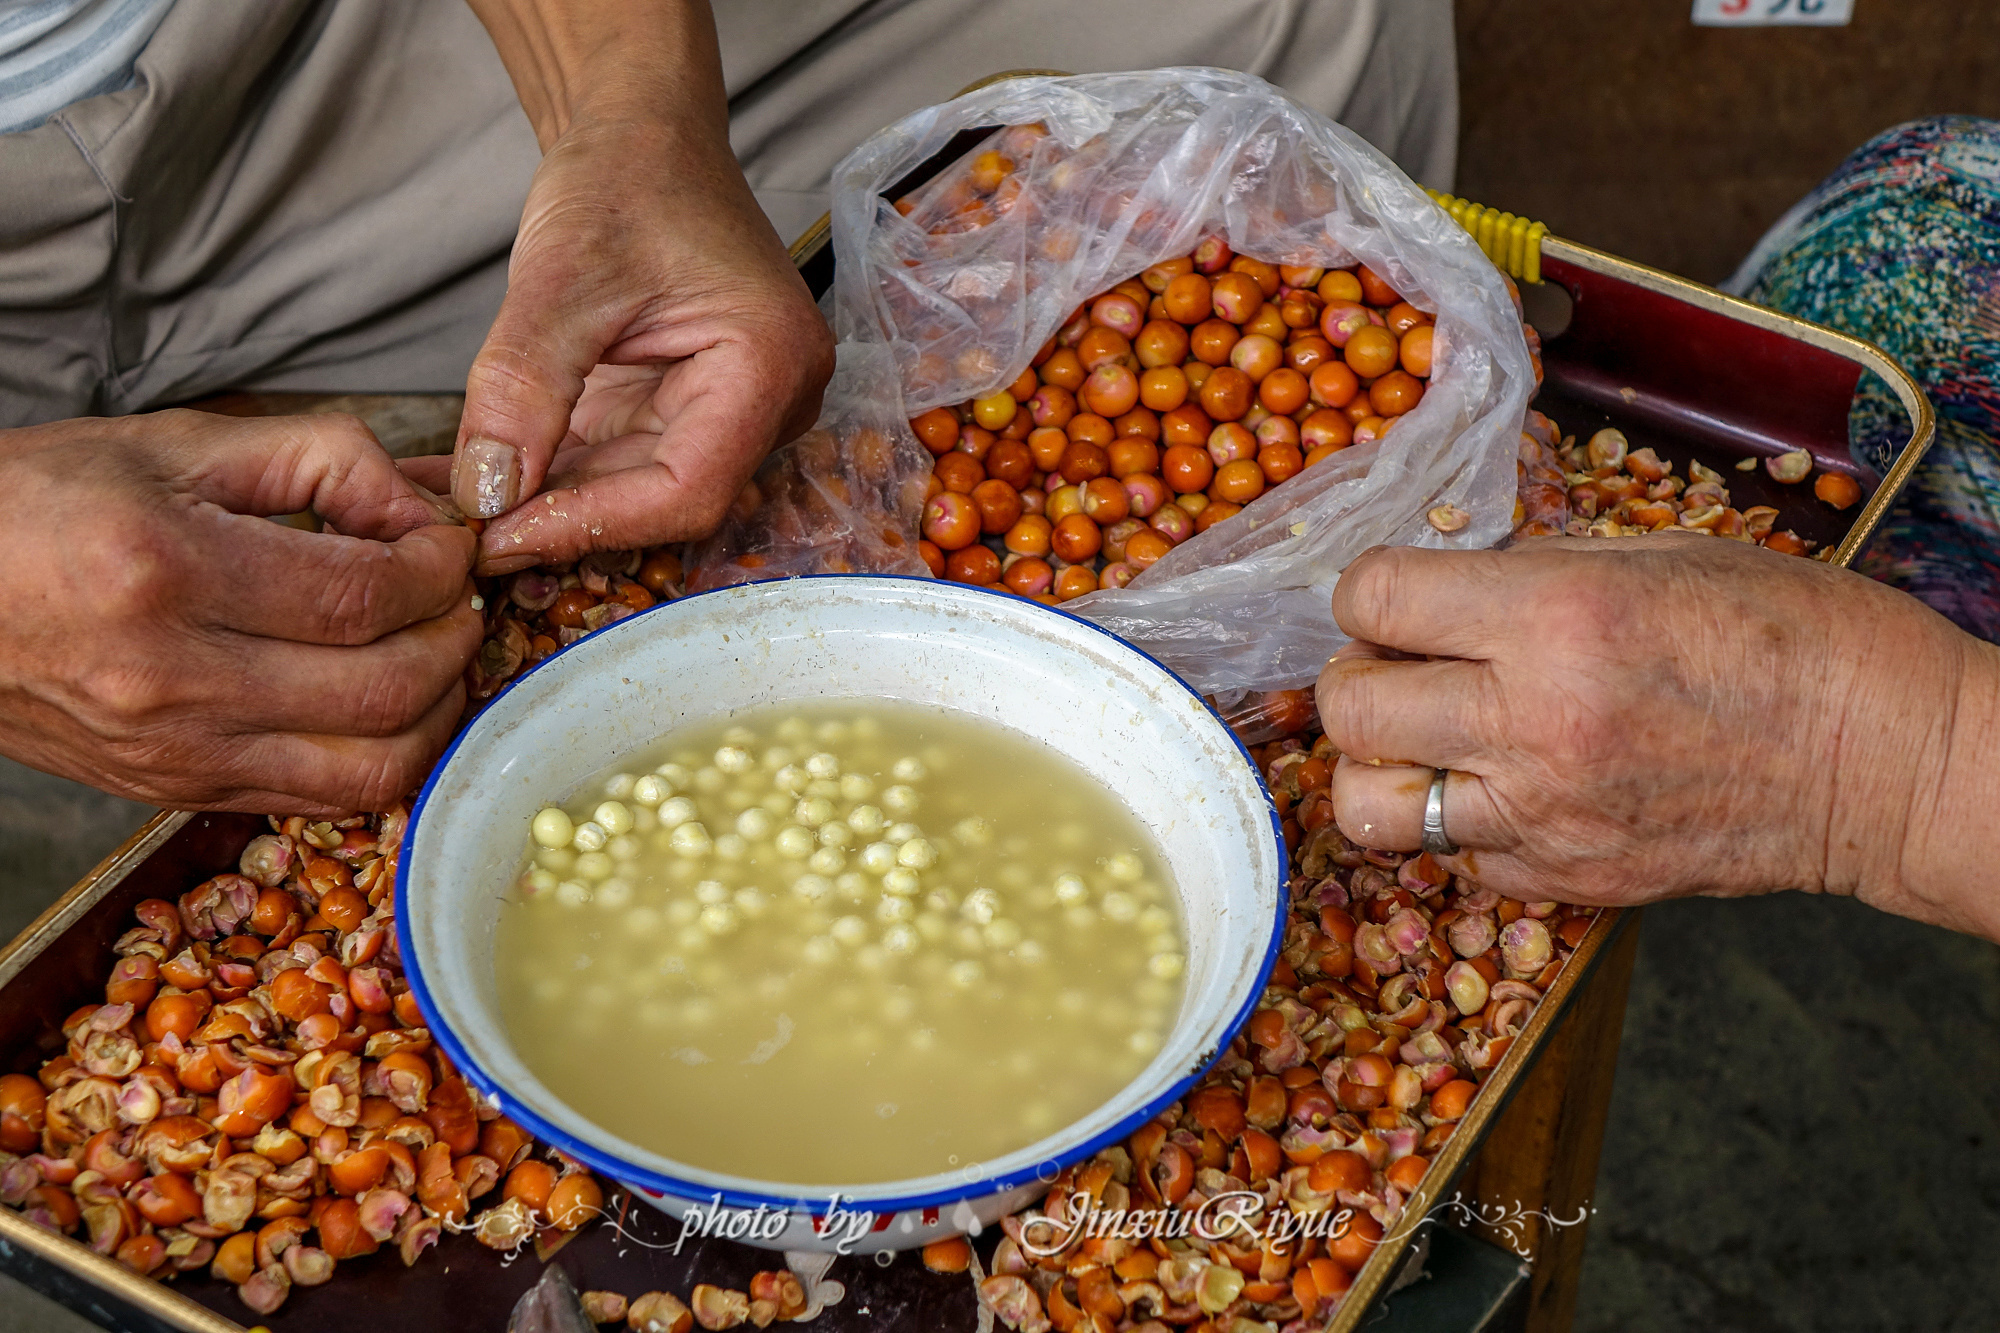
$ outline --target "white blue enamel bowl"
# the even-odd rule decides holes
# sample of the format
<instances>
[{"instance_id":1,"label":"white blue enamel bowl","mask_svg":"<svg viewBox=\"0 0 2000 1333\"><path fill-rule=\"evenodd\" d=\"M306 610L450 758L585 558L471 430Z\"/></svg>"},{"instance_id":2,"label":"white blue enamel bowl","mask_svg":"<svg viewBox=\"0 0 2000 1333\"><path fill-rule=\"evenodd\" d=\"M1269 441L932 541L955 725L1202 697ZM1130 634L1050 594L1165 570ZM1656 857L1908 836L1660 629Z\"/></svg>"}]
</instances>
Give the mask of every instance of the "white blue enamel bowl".
<instances>
[{"instance_id":1,"label":"white blue enamel bowl","mask_svg":"<svg viewBox=\"0 0 2000 1333\"><path fill-rule=\"evenodd\" d=\"M1284 854L1273 805L1244 749L1202 699L1154 660L1085 622L1031 602L949 583L887 577L831 576L731 587L661 606L603 628L535 668L486 708L446 754L419 798L403 845L397 915L406 975L439 1044L468 1079L521 1125L667 1211L706 1230L774 1249L892 1251L985 1226L1033 1201L1060 1168L1122 1139L1184 1093L1251 1013L1278 951ZM499 905L518 870L532 816L541 806L673 729L750 707L837 698L881 698L947 707L986 718L1075 755L1100 757L1094 772L1152 831L1178 885L1188 942L1183 1008L1157 1056L1127 1087L1087 1116L1021 1150L966 1170L883 1183L807 1187L711 1172L622 1140L571 1109L539 1082L512 1049L498 1014L493 950ZM838 1228L823 1223L836 1194Z\"/></svg>"}]
</instances>

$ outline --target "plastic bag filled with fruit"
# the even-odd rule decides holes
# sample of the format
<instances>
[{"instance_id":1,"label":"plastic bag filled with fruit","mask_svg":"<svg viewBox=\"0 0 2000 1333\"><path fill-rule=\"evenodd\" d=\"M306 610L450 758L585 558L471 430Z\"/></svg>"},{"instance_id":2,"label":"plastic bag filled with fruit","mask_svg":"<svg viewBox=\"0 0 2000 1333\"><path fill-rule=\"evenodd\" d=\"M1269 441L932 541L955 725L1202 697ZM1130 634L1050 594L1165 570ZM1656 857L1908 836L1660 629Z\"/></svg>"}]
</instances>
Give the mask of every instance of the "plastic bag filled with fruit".
<instances>
[{"instance_id":1,"label":"plastic bag filled with fruit","mask_svg":"<svg viewBox=\"0 0 2000 1333\"><path fill-rule=\"evenodd\" d=\"M1468 236L1383 154L1254 77L1217 69L1184 69L1004 81L910 116L866 141L834 171L832 315L843 358L821 429L774 457L723 532L698 555L698 585L838 568L909 571L929 460L904 423L923 411L996 395L1018 380L1089 297L1214 241L1271 265L1331 269L1362 264L1436 324L1429 379L1418 404L1377 440L1341 448L1170 551L1122 588L1103 588L1064 605L1151 652L1206 694L1303 686L1343 641L1329 614L1330 591L1347 561L1374 544L1486 547L1507 536L1515 511L1517 442L1535 378L1515 307L1499 274ZM924 185L898 200L888 194L965 131L998 127ZM1446 533L1425 518L1447 504L1470 518ZM840 483L829 496L808 479L823 469Z\"/></svg>"}]
</instances>

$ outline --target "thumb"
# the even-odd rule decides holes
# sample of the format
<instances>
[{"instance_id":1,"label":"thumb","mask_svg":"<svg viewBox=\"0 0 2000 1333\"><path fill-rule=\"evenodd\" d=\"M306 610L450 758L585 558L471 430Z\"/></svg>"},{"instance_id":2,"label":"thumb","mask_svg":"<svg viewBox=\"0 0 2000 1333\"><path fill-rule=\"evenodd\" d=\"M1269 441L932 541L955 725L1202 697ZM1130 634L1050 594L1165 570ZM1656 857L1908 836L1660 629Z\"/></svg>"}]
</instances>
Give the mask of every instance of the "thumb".
<instances>
[{"instance_id":1,"label":"thumb","mask_svg":"<svg viewBox=\"0 0 2000 1333\"><path fill-rule=\"evenodd\" d=\"M464 513L486 519L506 512L537 491L556 451L568 433L571 416L588 376L610 340L601 330L601 312L576 298L584 285L564 275L528 272L530 265L518 265L500 311L468 375L466 399L451 469L451 496Z\"/></svg>"}]
</instances>

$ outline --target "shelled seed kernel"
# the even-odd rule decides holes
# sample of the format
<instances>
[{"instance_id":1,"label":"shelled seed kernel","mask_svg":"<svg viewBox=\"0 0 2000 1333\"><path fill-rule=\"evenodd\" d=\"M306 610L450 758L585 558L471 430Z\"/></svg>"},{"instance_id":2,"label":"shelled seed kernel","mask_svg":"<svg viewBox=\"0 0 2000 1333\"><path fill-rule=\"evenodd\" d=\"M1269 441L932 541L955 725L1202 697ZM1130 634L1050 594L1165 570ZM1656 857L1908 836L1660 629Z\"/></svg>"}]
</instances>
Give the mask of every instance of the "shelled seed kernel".
<instances>
[{"instance_id":1,"label":"shelled seed kernel","mask_svg":"<svg viewBox=\"0 0 2000 1333\"><path fill-rule=\"evenodd\" d=\"M536 843L547 849L567 848L574 838L574 826L568 815L558 807L547 807L538 812L532 823L532 835Z\"/></svg>"}]
</instances>

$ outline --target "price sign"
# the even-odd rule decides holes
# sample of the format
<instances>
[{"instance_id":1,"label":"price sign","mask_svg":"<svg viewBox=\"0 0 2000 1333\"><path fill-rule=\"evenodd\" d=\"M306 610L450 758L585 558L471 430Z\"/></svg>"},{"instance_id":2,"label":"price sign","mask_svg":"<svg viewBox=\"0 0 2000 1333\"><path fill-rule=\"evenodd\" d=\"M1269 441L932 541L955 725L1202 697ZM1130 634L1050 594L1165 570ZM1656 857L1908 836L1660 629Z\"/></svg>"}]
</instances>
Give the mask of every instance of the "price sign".
<instances>
[{"instance_id":1,"label":"price sign","mask_svg":"<svg viewBox=\"0 0 2000 1333\"><path fill-rule=\"evenodd\" d=\"M1844 26L1851 22L1854 0L1694 0L1692 19L1697 26L1752 26L1787 25Z\"/></svg>"}]
</instances>

